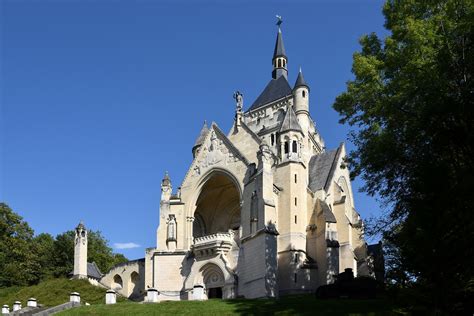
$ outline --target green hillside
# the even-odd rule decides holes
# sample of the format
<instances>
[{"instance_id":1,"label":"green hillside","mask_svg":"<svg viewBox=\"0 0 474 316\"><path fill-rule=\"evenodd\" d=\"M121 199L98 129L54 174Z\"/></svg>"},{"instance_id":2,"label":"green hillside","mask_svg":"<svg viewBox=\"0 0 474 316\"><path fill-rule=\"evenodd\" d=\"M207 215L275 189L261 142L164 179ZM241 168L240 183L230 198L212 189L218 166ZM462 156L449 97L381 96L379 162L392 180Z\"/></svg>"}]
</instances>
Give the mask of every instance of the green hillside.
<instances>
[{"instance_id":1,"label":"green hillside","mask_svg":"<svg viewBox=\"0 0 474 316\"><path fill-rule=\"evenodd\" d=\"M85 280L71 280L63 278L53 279L42 282L35 286L23 287L18 287L0 288L0 305L7 304L12 307L13 302L17 300L21 301L25 307L28 298L33 297L37 299L38 303L47 306L55 306L69 301L69 293L74 292L79 292L81 296L81 301L90 303L91 304L99 304L104 303L106 289L94 286ZM123 298L118 299L119 301L123 301Z\"/></svg>"},{"instance_id":2,"label":"green hillside","mask_svg":"<svg viewBox=\"0 0 474 316\"><path fill-rule=\"evenodd\" d=\"M247 300L242 299L228 300L188 301L173 302L169 301L156 304L142 304L130 302L126 302L113 305L104 305L86 306L65 311L59 314L60 316L75 315L194 315L369 315L373 316L378 315L401 315L396 313L393 305L384 300L318 300L313 296L304 295L306 296L295 296L285 297L279 300L265 300L261 299Z\"/></svg>"}]
</instances>

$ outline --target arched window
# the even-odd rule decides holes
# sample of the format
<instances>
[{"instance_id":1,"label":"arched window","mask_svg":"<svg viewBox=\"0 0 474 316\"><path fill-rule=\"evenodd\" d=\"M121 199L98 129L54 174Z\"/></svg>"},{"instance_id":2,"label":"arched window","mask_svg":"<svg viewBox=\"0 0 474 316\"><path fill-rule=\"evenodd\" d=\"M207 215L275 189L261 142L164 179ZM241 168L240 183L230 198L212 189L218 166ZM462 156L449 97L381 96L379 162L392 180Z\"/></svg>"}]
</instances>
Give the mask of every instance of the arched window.
<instances>
[{"instance_id":1,"label":"arched window","mask_svg":"<svg viewBox=\"0 0 474 316\"><path fill-rule=\"evenodd\" d=\"M281 59L278 59L278 67L280 68L282 66L281 63Z\"/></svg>"},{"instance_id":2,"label":"arched window","mask_svg":"<svg viewBox=\"0 0 474 316\"><path fill-rule=\"evenodd\" d=\"M273 134L271 134L271 145L273 146L275 142L275 135Z\"/></svg>"},{"instance_id":3,"label":"arched window","mask_svg":"<svg viewBox=\"0 0 474 316\"><path fill-rule=\"evenodd\" d=\"M116 274L113 279L113 289L122 289L123 287L123 283L122 279L120 275Z\"/></svg>"},{"instance_id":4,"label":"arched window","mask_svg":"<svg viewBox=\"0 0 474 316\"><path fill-rule=\"evenodd\" d=\"M302 92L302 97L305 98L306 96L306 92L304 89Z\"/></svg>"},{"instance_id":5,"label":"arched window","mask_svg":"<svg viewBox=\"0 0 474 316\"><path fill-rule=\"evenodd\" d=\"M297 142L294 140L292 144L292 152L297 153Z\"/></svg>"},{"instance_id":6,"label":"arched window","mask_svg":"<svg viewBox=\"0 0 474 316\"><path fill-rule=\"evenodd\" d=\"M283 67L286 67L286 60L283 60Z\"/></svg>"},{"instance_id":7,"label":"arched window","mask_svg":"<svg viewBox=\"0 0 474 316\"><path fill-rule=\"evenodd\" d=\"M289 142L287 141L285 141L284 146L284 153L287 154L289 153Z\"/></svg>"}]
</instances>

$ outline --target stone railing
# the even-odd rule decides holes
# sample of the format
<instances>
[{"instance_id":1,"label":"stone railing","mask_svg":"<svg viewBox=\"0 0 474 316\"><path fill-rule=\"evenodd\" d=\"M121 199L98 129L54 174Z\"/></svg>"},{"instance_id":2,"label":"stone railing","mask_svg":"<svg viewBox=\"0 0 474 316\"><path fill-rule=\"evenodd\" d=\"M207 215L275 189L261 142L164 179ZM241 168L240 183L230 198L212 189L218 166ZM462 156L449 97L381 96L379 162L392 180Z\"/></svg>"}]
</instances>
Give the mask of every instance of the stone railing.
<instances>
[{"instance_id":1,"label":"stone railing","mask_svg":"<svg viewBox=\"0 0 474 316\"><path fill-rule=\"evenodd\" d=\"M228 233L221 232L199 237L194 238L194 242L192 248L194 253L197 257L206 256L214 256L221 253L225 254L231 249L233 240L233 233Z\"/></svg>"}]
</instances>

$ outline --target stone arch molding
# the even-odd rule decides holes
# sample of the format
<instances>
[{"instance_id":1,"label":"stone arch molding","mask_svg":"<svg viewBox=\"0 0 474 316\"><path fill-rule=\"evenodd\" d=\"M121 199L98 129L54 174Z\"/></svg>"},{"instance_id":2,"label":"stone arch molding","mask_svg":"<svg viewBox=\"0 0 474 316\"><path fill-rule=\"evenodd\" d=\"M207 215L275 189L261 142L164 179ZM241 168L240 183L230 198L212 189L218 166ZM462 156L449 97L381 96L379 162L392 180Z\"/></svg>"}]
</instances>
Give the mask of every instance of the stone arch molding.
<instances>
[{"instance_id":1,"label":"stone arch molding","mask_svg":"<svg viewBox=\"0 0 474 316\"><path fill-rule=\"evenodd\" d=\"M220 167L213 167L200 177L196 184L191 202L192 203L188 203L187 216L193 216L196 209L196 204L200 195L201 195L204 186L207 182L209 180L214 176L220 174L228 177L235 186L239 194L239 199L242 203L243 191L243 180L245 175L240 175L240 177L236 175L230 170L226 168Z\"/></svg>"},{"instance_id":2,"label":"stone arch molding","mask_svg":"<svg viewBox=\"0 0 474 316\"><path fill-rule=\"evenodd\" d=\"M224 295L230 297L233 293L235 285L235 279L233 271L228 268L222 258L218 257L207 260L194 262L191 269L190 273L186 279L184 285L185 289L190 290L194 288L194 286L223 287Z\"/></svg>"}]
</instances>

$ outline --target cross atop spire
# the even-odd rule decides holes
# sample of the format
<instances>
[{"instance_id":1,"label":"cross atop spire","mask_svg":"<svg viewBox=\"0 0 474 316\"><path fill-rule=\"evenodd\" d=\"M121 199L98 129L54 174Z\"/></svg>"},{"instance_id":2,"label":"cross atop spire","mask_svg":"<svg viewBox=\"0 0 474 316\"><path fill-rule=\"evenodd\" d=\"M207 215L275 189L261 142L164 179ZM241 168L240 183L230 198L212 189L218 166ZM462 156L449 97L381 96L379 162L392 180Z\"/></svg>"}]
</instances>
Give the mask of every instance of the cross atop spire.
<instances>
[{"instance_id":1,"label":"cross atop spire","mask_svg":"<svg viewBox=\"0 0 474 316\"><path fill-rule=\"evenodd\" d=\"M276 15L276 17L278 20L276 24L278 27L280 31L280 27L283 22L282 16L278 15Z\"/></svg>"}]
</instances>

